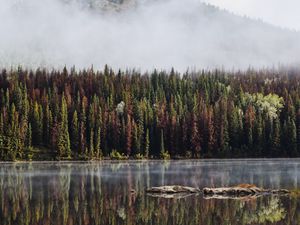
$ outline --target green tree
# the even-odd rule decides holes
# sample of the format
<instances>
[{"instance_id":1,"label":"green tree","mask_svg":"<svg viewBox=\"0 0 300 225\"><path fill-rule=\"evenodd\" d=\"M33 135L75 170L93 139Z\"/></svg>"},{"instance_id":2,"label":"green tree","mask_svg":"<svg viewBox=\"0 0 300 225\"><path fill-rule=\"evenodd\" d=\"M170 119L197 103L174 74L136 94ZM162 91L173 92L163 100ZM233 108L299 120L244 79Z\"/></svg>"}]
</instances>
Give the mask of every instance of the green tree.
<instances>
[{"instance_id":1,"label":"green tree","mask_svg":"<svg viewBox=\"0 0 300 225\"><path fill-rule=\"evenodd\" d=\"M34 137L33 140L33 145L40 145L42 144L43 128L43 121L41 112L41 108L37 101L35 102L33 106L33 116L31 121L32 127L32 136Z\"/></svg>"},{"instance_id":2,"label":"green tree","mask_svg":"<svg viewBox=\"0 0 300 225\"><path fill-rule=\"evenodd\" d=\"M281 144L280 135L280 123L279 118L276 118L274 121L273 135L272 140L272 144L271 148L272 152L272 156L279 156L280 154L280 144L281 146L280 142Z\"/></svg>"},{"instance_id":3,"label":"green tree","mask_svg":"<svg viewBox=\"0 0 300 225\"><path fill-rule=\"evenodd\" d=\"M146 132L145 143L144 156L147 158L149 158L149 152L150 144L149 129L147 128Z\"/></svg>"},{"instance_id":4,"label":"green tree","mask_svg":"<svg viewBox=\"0 0 300 225\"><path fill-rule=\"evenodd\" d=\"M78 115L76 109L73 114L71 128L70 132L71 148L73 152L74 153L78 153L79 145L79 128Z\"/></svg>"},{"instance_id":5,"label":"green tree","mask_svg":"<svg viewBox=\"0 0 300 225\"><path fill-rule=\"evenodd\" d=\"M100 157L101 159L103 152L102 154L101 143L101 129L99 126L96 133L96 137L95 152L96 153L95 157L99 159Z\"/></svg>"},{"instance_id":6,"label":"green tree","mask_svg":"<svg viewBox=\"0 0 300 225\"><path fill-rule=\"evenodd\" d=\"M64 157L71 158L71 154L70 141L68 129L68 117L67 106L66 102L65 95L63 95L61 100L60 121L58 128L59 128L58 135L57 147L58 155L59 158Z\"/></svg>"}]
</instances>

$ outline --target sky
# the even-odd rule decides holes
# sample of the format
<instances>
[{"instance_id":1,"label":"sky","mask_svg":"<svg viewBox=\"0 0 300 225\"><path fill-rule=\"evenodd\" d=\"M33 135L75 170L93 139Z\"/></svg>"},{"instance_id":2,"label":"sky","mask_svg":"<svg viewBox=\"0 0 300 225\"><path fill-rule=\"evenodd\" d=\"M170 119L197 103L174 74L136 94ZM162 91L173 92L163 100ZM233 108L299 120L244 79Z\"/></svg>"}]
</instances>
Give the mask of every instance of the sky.
<instances>
[{"instance_id":1,"label":"sky","mask_svg":"<svg viewBox=\"0 0 300 225\"><path fill-rule=\"evenodd\" d=\"M300 6L300 0L203 0L209 3L216 5L220 7L242 15L246 15L253 18L257 18L261 19L266 22L282 27L286 27L290 29L300 30L300 12L299 14Z\"/></svg>"}]
</instances>

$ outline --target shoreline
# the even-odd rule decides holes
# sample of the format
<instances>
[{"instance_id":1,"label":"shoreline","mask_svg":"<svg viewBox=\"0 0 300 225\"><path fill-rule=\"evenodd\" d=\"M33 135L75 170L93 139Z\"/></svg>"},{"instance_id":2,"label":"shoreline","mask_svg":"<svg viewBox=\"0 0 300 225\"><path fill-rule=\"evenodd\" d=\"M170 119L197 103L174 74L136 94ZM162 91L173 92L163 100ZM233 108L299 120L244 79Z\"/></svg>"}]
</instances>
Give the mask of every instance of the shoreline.
<instances>
[{"instance_id":1,"label":"shoreline","mask_svg":"<svg viewBox=\"0 0 300 225\"><path fill-rule=\"evenodd\" d=\"M191 161L204 162L225 161L242 161L240 162L247 161L273 161L294 160L300 160L300 157L296 157L294 158L223 158L191 159L171 159L167 160L161 159L138 159L116 160L112 159L90 160L77 160L73 159L69 160L31 160L27 160L5 161L0 161L0 166L1 164L24 163L99 163L106 162L110 163L133 162L180 162Z\"/></svg>"}]
</instances>

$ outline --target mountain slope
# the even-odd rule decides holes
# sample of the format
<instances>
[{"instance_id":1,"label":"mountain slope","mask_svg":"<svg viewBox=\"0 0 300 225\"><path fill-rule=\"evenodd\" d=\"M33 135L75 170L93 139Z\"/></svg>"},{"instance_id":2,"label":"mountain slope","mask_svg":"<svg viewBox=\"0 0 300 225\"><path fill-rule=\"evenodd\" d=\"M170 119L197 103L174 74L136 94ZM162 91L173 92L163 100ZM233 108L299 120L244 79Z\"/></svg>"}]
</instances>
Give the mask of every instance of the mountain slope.
<instances>
[{"instance_id":1,"label":"mountain slope","mask_svg":"<svg viewBox=\"0 0 300 225\"><path fill-rule=\"evenodd\" d=\"M299 65L300 39L299 33L275 27L262 22L239 16L220 10L215 7L201 3L196 0L146 0L142 1L128 0L45 0L41 3L37 0L19 2L18 11L13 7L7 7L4 13L0 14L0 30L7 30L0 38L0 60L1 64L9 65L22 64L33 66L61 67L65 65L70 66L74 65L80 68L89 66L102 67L105 63L117 68L135 67L143 69L161 68L166 69L173 67L183 71L189 67L204 68L224 67L228 69L235 68L245 69L250 65L256 68L280 64ZM1 0L8 4L9 0Z\"/></svg>"}]
</instances>

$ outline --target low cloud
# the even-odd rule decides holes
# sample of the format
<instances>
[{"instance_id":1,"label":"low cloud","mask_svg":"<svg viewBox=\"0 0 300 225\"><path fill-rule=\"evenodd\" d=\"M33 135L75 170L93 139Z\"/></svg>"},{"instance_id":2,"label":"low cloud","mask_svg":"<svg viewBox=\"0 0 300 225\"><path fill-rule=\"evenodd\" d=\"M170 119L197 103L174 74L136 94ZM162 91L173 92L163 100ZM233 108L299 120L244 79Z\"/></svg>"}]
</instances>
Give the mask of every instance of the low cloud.
<instances>
[{"instance_id":1,"label":"low cloud","mask_svg":"<svg viewBox=\"0 0 300 225\"><path fill-rule=\"evenodd\" d=\"M0 12L0 66L23 65L30 68L34 68L40 66L50 68L60 68L65 65L69 67L74 66L81 69L92 66L98 69L107 64L116 69L121 68L135 68L143 70L152 70L153 68L166 69L173 67L181 71L191 68L195 69L221 67L228 69L244 69L250 66L260 68L283 64L294 65L299 63L300 41L299 33L272 27L259 22L236 16L204 4L196 0L166 0L144 1L138 4L131 4L125 9L120 11L95 9L64 0L0 0L1 7Z\"/></svg>"}]
</instances>

